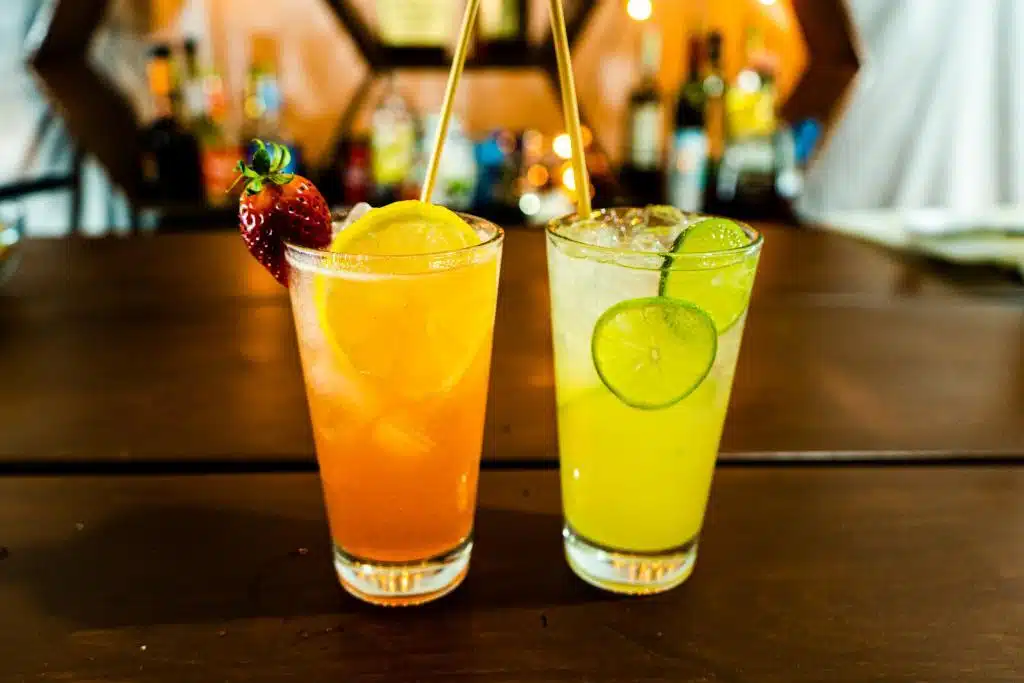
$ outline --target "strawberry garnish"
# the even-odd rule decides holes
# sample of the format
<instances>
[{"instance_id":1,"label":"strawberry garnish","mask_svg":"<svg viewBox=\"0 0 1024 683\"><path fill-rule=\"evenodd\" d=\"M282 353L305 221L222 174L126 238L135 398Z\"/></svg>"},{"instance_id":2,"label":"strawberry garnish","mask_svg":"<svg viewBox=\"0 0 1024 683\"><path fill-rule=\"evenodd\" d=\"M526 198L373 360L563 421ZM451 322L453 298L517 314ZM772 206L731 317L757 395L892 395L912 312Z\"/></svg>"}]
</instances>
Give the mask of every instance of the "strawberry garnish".
<instances>
[{"instance_id":1,"label":"strawberry garnish","mask_svg":"<svg viewBox=\"0 0 1024 683\"><path fill-rule=\"evenodd\" d=\"M251 168L239 160L237 169L246 184L239 203L239 226L242 237L253 256L282 284L287 286L288 271L284 256L284 242L311 248L324 248L330 243L332 235L330 212L326 201L311 181L301 176L282 172L290 162L291 156L287 148L282 145L255 140L257 148L254 153Z\"/></svg>"}]
</instances>

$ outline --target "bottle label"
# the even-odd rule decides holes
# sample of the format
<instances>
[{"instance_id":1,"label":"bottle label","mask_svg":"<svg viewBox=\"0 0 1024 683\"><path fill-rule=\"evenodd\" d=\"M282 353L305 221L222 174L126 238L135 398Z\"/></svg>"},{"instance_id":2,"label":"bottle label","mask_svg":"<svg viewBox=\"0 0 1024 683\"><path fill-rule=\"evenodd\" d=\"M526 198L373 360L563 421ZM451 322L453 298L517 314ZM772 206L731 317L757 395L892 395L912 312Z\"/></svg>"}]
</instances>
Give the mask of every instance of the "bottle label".
<instances>
[{"instance_id":1,"label":"bottle label","mask_svg":"<svg viewBox=\"0 0 1024 683\"><path fill-rule=\"evenodd\" d=\"M152 94L157 97L166 96L171 92L171 76L170 65L166 59L153 59L147 66L147 72L150 89Z\"/></svg>"},{"instance_id":2,"label":"bottle label","mask_svg":"<svg viewBox=\"0 0 1024 683\"><path fill-rule=\"evenodd\" d=\"M669 178L668 196L671 204L686 212L698 212L702 210L703 199L707 170L707 162L709 151L709 140L704 130L697 128L687 128L678 131L674 137Z\"/></svg>"},{"instance_id":3,"label":"bottle label","mask_svg":"<svg viewBox=\"0 0 1024 683\"><path fill-rule=\"evenodd\" d=\"M282 106L282 97L278 82L275 76L269 74L261 77L257 85L257 89L258 95L261 99L267 116L274 117L279 116Z\"/></svg>"},{"instance_id":4,"label":"bottle label","mask_svg":"<svg viewBox=\"0 0 1024 683\"><path fill-rule=\"evenodd\" d=\"M195 80L187 83L184 90L184 103L187 118L192 122L206 114L206 98L202 82Z\"/></svg>"},{"instance_id":5,"label":"bottle label","mask_svg":"<svg viewBox=\"0 0 1024 683\"><path fill-rule=\"evenodd\" d=\"M416 131L411 121L400 121L390 116L378 117L373 126L372 141L372 169L374 179L377 185L386 186L398 185L403 181L414 161L416 142Z\"/></svg>"},{"instance_id":6,"label":"bottle label","mask_svg":"<svg viewBox=\"0 0 1024 683\"><path fill-rule=\"evenodd\" d=\"M643 170L654 170L659 168L661 155L663 130L663 108L660 103L650 102L638 106L634 109L631 130L631 162L635 168Z\"/></svg>"}]
</instances>

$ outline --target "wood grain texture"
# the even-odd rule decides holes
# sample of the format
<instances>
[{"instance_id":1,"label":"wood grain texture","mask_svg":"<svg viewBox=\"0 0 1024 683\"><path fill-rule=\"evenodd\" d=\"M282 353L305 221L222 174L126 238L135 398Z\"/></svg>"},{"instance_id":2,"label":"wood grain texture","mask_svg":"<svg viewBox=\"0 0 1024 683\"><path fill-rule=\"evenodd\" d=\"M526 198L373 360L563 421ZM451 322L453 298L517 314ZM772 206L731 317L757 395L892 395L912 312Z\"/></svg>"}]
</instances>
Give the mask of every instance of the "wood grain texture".
<instances>
[{"instance_id":1,"label":"wood grain texture","mask_svg":"<svg viewBox=\"0 0 1024 683\"><path fill-rule=\"evenodd\" d=\"M721 470L717 477L696 573L681 589L649 599L621 599L586 587L567 570L560 552L560 517L556 473L484 473L473 563L466 583L452 596L430 607L401 612L365 607L340 592L329 564L318 481L311 475L0 479L0 635L0 680L259 681L704 681L778 683L905 681L1001 683L1024 677L1024 543L1024 468L807 468Z\"/></svg>"},{"instance_id":2,"label":"wood grain texture","mask_svg":"<svg viewBox=\"0 0 1024 683\"><path fill-rule=\"evenodd\" d=\"M0 415L0 466L77 462L313 463L313 449L287 293L251 259L233 235L30 242L23 268L0 294ZM748 324L723 445L726 457L940 455L1016 455L1024 452L1024 294L1009 281L997 286L987 275L969 284L936 277L859 243L822 234L778 231L779 240L768 243ZM506 248L498 310L485 459L489 461L551 461L556 455L548 293L542 234L511 230Z\"/></svg>"},{"instance_id":3,"label":"wood grain texture","mask_svg":"<svg viewBox=\"0 0 1024 683\"><path fill-rule=\"evenodd\" d=\"M173 308L233 298L286 298L286 292L250 257L234 232L207 234L165 235L129 238L26 240L22 265L15 277L0 290L0 300L15 297L63 309L90 306L118 307L133 303ZM997 298L1024 302L1024 288L1007 273L982 267L946 266L827 232L758 225L766 237L756 287L757 298L814 295L870 297L880 299L932 297ZM503 284L506 290L545 286L544 235L540 229L511 228L506 233Z\"/></svg>"}]
</instances>

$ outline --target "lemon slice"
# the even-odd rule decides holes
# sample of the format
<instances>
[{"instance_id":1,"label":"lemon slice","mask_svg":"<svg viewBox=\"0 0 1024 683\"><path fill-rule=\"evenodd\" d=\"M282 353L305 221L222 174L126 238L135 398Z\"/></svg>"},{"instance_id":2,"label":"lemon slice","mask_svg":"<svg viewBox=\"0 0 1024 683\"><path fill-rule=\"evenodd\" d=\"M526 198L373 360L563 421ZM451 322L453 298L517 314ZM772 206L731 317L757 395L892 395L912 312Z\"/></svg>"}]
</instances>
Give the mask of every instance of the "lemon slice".
<instances>
[{"instance_id":1,"label":"lemon slice","mask_svg":"<svg viewBox=\"0 0 1024 683\"><path fill-rule=\"evenodd\" d=\"M448 209L415 201L403 201L372 210L338 233L329 247L329 251L377 256L357 269L314 274L314 299L321 328L337 355L336 361L390 397L418 400L452 390L472 367L487 367L494 312L498 259L482 259L468 263L428 256L481 244L481 239L468 224Z\"/></svg>"},{"instance_id":2,"label":"lemon slice","mask_svg":"<svg viewBox=\"0 0 1024 683\"><path fill-rule=\"evenodd\" d=\"M475 231L455 213L444 207L413 200L405 200L370 210L336 235L329 247L331 252L356 254L401 256L436 253L455 250L479 244L481 240Z\"/></svg>"}]
</instances>

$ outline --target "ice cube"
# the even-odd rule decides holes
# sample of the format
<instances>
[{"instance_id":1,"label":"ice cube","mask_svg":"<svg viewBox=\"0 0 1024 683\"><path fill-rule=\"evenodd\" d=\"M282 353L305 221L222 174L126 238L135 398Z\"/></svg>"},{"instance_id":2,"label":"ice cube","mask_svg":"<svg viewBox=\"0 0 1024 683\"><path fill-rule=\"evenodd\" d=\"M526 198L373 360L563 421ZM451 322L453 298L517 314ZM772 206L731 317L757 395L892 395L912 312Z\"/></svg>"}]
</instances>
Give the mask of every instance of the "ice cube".
<instances>
[{"instance_id":1,"label":"ice cube","mask_svg":"<svg viewBox=\"0 0 1024 683\"><path fill-rule=\"evenodd\" d=\"M665 228L658 228L654 229L646 229L634 232L628 245L629 249L636 251L656 253L666 253L671 251L674 239L674 235Z\"/></svg>"},{"instance_id":2,"label":"ice cube","mask_svg":"<svg viewBox=\"0 0 1024 683\"><path fill-rule=\"evenodd\" d=\"M613 248L620 246L623 233L618 225L613 222L607 221L600 217L596 217L569 224L559 230L560 234L574 241L593 246ZM583 255L574 248L568 248L568 252L574 255Z\"/></svg>"},{"instance_id":3,"label":"ice cube","mask_svg":"<svg viewBox=\"0 0 1024 683\"><path fill-rule=\"evenodd\" d=\"M617 227L610 225L600 225L589 232L588 236L586 241L594 246L607 247L619 247L621 235Z\"/></svg>"},{"instance_id":4,"label":"ice cube","mask_svg":"<svg viewBox=\"0 0 1024 683\"><path fill-rule=\"evenodd\" d=\"M651 206L642 210L644 217L643 222L636 224L633 229L628 242L629 248L633 250L657 253L667 253L672 251L677 236L682 232L685 221L685 215L677 209L667 206Z\"/></svg>"},{"instance_id":5,"label":"ice cube","mask_svg":"<svg viewBox=\"0 0 1024 683\"><path fill-rule=\"evenodd\" d=\"M683 225L686 221L686 215L679 209L675 207L666 205L652 205L644 208L644 224L648 227L673 227Z\"/></svg>"},{"instance_id":6,"label":"ice cube","mask_svg":"<svg viewBox=\"0 0 1024 683\"><path fill-rule=\"evenodd\" d=\"M344 229L367 213L373 207L365 202L360 202L352 207L341 221L334 221L332 225L334 235L337 235L340 231Z\"/></svg>"},{"instance_id":7,"label":"ice cube","mask_svg":"<svg viewBox=\"0 0 1024 683\"><path fill-rule=\"evenodd\" d=\"M428 454L437 448L437 444L426 430L409 419L398 416L389 416L376 422L372 429L372 437L375 443L387 451L399 455L424 455Z\"/></svg>"},{"instance_id":8,"label":"ice cube","mask_svg":"<svg viewBox=\"0 0 1024 683\"><path fill-rule=\"evenodd\" d=\"M627 236L634 226L633 217L628 210L624 211L619 209L609 209L598 212L595 218L604 225L614 229L623 237Z\"/></svg>"}]
</instances>

